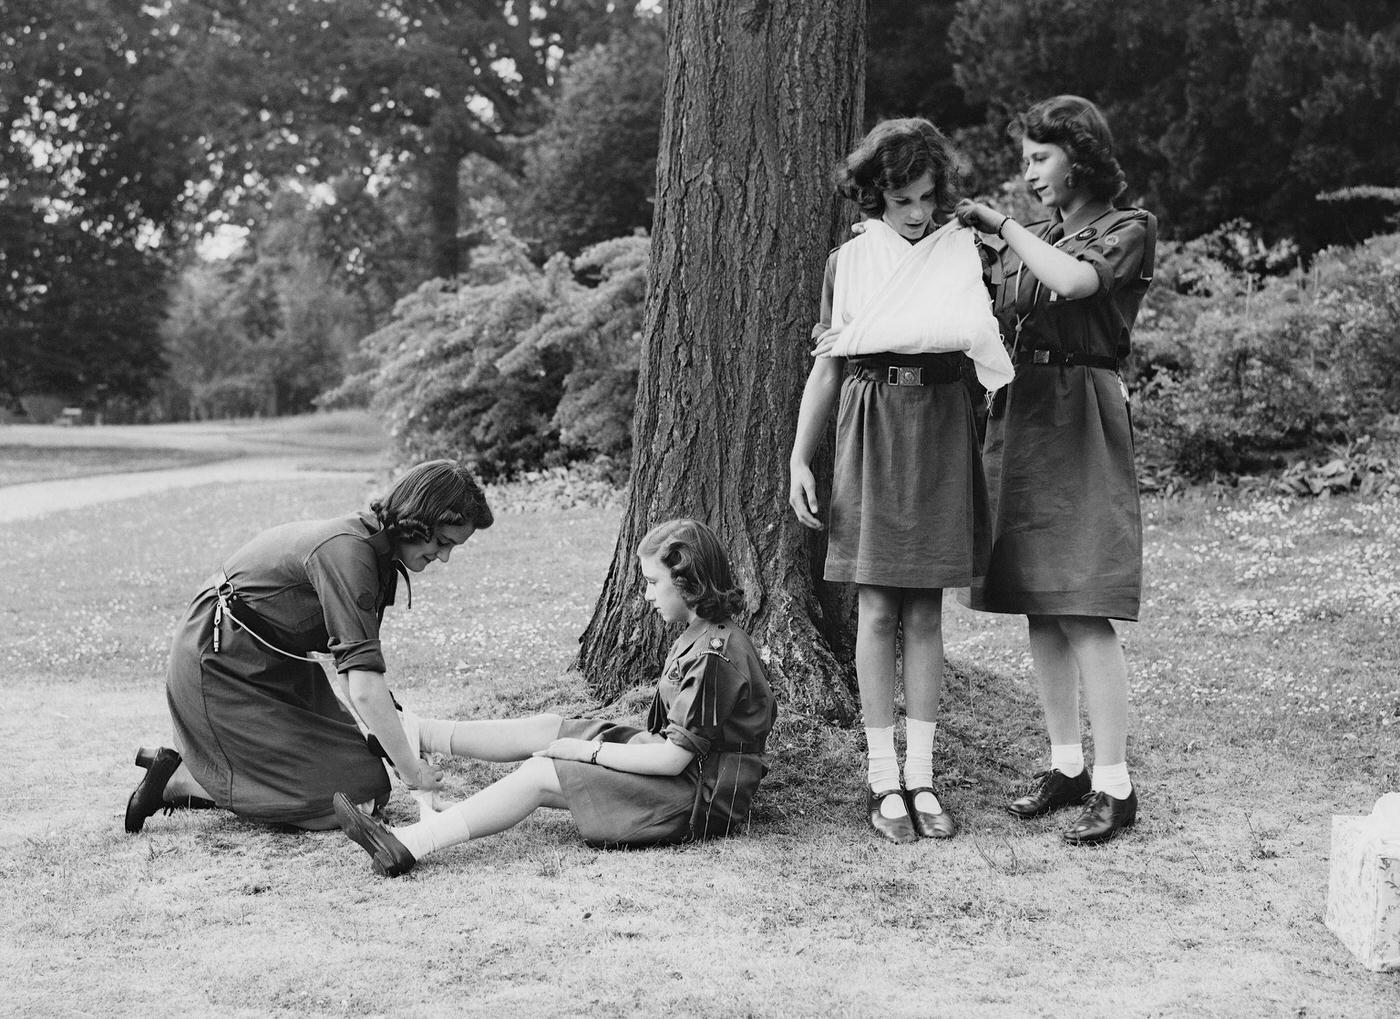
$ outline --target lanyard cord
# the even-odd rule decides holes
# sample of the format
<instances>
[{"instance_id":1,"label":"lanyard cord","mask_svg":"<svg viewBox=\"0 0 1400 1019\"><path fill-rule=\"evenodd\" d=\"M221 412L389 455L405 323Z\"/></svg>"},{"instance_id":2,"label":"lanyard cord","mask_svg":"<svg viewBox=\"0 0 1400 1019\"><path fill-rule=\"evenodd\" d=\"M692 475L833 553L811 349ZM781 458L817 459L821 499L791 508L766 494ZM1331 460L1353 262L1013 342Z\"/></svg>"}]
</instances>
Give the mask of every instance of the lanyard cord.
<instances>
[{"instance_id":1,"label":"lanyard cord","mask_svg":"<svg viewBox=\"0 0 1400 1019\"><path fill-rule=\"evenodd\" d=\"M1031 307L1023 314L1018 313L1020 288L1023 274L1027 268L1022 258L1017 270L1013 295L1013 315L1015 319L1012 352L1013 359L1019 350L1022 327L1024 323L1036 309L1042 284L1036 277L1031 302ZM1072 239L1108 215L1117 210L1111 207L1087 223L1072 234L1067 233L1050 245L1057 249L1067 241ZM1046 232L1053 228L1053 222ZM1039 239L1044 240L1043 235Z\"/></svg>"}]
</instances>

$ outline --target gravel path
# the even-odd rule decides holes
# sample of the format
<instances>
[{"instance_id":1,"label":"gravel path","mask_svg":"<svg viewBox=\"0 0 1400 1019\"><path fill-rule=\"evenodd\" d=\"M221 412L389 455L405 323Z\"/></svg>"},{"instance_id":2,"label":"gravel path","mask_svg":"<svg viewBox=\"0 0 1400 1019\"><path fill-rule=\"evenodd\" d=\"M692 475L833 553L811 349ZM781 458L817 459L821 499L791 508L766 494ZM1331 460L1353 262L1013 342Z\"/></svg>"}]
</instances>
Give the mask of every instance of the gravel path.
<instances>
[{"instance_id":1,"label":"gravel path","mask_svg":"<svg viewBox=\"0 0 1400 1019\"><path fill-rule=\"evenodd\" d=\"M0 487L0 522L32 518L54 512L107 502L138 497L165 490L211 484L229 484L260 481L363 476L368 483L376 478L372 471L304 469L305 457L269 456L248 456L192 467L98 475Z\"/></svg>"}]
</instances>

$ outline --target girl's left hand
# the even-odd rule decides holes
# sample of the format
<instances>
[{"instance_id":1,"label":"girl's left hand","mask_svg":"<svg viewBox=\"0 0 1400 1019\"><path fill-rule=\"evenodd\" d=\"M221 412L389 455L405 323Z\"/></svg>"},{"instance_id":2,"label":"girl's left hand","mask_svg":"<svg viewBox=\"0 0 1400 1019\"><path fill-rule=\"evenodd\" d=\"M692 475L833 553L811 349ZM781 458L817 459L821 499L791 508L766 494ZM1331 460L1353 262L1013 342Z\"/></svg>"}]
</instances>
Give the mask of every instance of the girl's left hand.
<instances>
[{"instance_id":1,"label":"girl's left hand","mask_svg":"<svg viewBox=\"0 0 1400 1019\"><path fill-rule=\"evenodd\" d=\"M572 738L561 738L553 741L549 746L542 750L534 752L531 756L585 762L589 762L597 741Z\"/></svg>"},{"instance_id":2,"label":"girl's left hand","mask_svg":"<svg viewBox=\"0 0 1400 1019\"><path fill-rule=\"evenodd\" d=\"M814 358L827 355L834 347L842 331L840 327L833 327L828 329L819 336L816 344L811 353Z\"/></svg>"}]
</instances>

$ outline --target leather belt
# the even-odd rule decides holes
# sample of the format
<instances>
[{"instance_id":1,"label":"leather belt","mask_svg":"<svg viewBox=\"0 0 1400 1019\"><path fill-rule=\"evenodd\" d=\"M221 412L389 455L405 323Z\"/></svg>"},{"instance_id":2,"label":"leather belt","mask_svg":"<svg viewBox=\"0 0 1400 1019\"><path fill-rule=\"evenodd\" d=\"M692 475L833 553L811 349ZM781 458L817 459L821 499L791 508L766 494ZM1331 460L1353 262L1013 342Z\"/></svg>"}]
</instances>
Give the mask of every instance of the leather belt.
<instances>
[{"instance_id":1,"label":"leather belt","mask_svg":"<svg viewBox=\"0 0 1400 1019\"><path fill-rule=\"evenodd\" d=\"M1116 371L1119 367L1118 359L1108 356L1037 348L1018 351L1014 359L1015 365L1049 365L1082 366L1107 369Z\"/></svg>"}]
</instances>

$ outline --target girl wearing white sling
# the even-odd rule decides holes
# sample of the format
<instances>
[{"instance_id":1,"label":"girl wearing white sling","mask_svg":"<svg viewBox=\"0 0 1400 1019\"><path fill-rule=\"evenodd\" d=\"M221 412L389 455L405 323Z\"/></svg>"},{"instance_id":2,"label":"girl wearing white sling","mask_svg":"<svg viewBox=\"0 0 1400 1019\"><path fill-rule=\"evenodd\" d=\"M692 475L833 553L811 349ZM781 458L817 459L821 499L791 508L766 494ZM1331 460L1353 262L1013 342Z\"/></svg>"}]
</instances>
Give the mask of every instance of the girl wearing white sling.
<instances>
[{"instance_id":1,"label":"girl wearing white sling","mask_svg":"<svg viewBox=\"0 0 1400 1019\"><path fill-rule=\"evenodd\" d=\"M864 233L843 245L828 259L814 365L804 391L791 458L790 504L804 526L829 529L825 579L858 584L857 675L869 755L865 815L876 835L897 843L954 836L956 825L933 782L932 750L943 679L942 588L968 586L984 576L991 544L988 504L969 392L962 379L969 357L983 386L994 391L1013 376L982 280L974 232L948 218L955 203L953 154L946 138L926 119L902 119L880 123L837 170L838 188L869 216ZM827 506L818 499L811 461L839 394L833 486ZM901 776L894 745L895 642L901 629L907 726L905 764Z\"/></svg>"}]
</instances>

